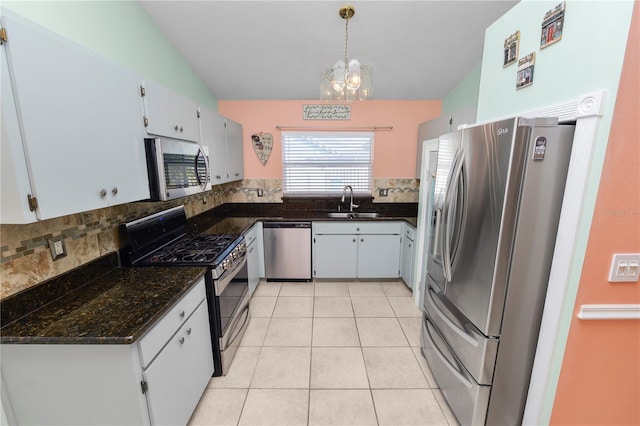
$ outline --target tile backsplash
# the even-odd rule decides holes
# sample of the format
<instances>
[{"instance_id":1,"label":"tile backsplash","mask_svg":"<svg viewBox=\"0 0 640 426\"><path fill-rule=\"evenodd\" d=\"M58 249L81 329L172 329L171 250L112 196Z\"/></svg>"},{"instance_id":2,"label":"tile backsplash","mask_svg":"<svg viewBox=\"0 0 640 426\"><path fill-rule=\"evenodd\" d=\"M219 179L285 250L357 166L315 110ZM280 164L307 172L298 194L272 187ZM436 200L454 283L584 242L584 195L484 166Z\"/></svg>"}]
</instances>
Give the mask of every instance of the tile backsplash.
<instances>
[{"instance_id":1,"label":"tile backsplash","mask_svg":"<svg viewBox=\"0 0 640 426\"><path fill-rule=\"evenodd\" d=\"M0 299L4 298L48 279L54 277L119 249L118 225L155 212L179 205L184 203L187 217L191 217L226 203L282 203L282 183L280 179L245 179L245 180L217 186L205 193L166 202L138 202L85 212L25 225L0 225ZM417 202L419 190L417 179L403 179L379 178L374 181L374 202ZM53 262L48 245L48 238L63 236L66 247L67 255ZM379 197L379 189L388 189L387 197ZM258 195L260 188L262 196Z\"/></svg>"}]
</instances>

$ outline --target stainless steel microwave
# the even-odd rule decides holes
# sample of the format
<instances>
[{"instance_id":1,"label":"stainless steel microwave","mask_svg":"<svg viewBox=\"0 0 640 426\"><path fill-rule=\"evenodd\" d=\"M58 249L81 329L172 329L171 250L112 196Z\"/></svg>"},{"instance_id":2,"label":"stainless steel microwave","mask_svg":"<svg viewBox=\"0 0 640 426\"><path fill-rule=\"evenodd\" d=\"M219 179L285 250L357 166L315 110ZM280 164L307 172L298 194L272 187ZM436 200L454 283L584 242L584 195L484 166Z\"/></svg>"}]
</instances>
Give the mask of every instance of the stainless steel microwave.
<instances>
[{"instance_id":1,"label":"stainless steel microwave","mask_svg":"<svg viewBox=\"0 0 640 426\"><path fill-rule=\"evenodd\" d=\"M145 139L145 147L151 200L156 201L160 200L164 201L195 194L206 191L211 189L210 172L210 165L208 155L208 148L197 143L193 142L168 138Z\"/></svg>"}]
</instances>

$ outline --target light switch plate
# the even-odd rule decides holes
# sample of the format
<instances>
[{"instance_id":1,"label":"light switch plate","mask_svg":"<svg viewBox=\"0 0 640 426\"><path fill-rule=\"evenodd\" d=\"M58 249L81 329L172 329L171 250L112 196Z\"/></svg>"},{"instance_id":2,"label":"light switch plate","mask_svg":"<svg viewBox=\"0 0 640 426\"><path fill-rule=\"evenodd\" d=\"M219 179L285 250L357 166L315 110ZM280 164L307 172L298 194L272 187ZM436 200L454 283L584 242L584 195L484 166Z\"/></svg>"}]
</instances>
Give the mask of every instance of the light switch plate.
<instances>
[{"instance_id":1,"label":"light switch plate","mask_svg":"<svg viewBox=\"0 0 640 426\"><path fill-rule=\"evenodd\" d=\"M640 275L640 253L633 254L614 254L611 265L609 276L609 282L638 282Z\"/></svg>"},{"instance_id":2,"label":"light switch plate","mask_svg":"<svg viewBox=\"0 0 640 426\"><path fill-rule=\"evenodd\" d=\"M56 236L58 237L49 238L48 243L52 257L54 261L66 256L67 254L65 245L64 240L62 236Z\"/></svg>"}]
</instances>

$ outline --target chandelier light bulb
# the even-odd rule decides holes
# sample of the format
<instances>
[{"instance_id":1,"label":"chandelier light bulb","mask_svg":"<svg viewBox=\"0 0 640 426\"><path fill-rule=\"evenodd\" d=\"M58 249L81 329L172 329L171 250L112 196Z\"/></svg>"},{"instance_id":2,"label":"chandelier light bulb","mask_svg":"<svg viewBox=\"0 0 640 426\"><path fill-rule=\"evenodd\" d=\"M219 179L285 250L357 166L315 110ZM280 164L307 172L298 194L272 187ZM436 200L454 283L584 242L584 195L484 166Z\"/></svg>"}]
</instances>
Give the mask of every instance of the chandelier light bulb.
<instances>
[{"instance_id":1,"label":"chandelier light bulb","mask_svg":"<svg viewBox=\"0 0 640 426\"><path fill-rule=\"evenodd\" d=\"M354 91L360 88L361 82L360 64L358 60L354 59L349 61L349 65L347 79L347 85L348 89Z\"/></svg>"},{"instance_id":2,"label":"chandelier light bulb","mask_svg":"<svg viewBox=\"0 0 640 426\"><path fill-rule=\"evenodd\" d=\"M345 67L344 61L338 60L334 65L333 70L332 85L335 91L342 91L347 84L346 80L346 76Z\"/></svg>"}]
</instances>

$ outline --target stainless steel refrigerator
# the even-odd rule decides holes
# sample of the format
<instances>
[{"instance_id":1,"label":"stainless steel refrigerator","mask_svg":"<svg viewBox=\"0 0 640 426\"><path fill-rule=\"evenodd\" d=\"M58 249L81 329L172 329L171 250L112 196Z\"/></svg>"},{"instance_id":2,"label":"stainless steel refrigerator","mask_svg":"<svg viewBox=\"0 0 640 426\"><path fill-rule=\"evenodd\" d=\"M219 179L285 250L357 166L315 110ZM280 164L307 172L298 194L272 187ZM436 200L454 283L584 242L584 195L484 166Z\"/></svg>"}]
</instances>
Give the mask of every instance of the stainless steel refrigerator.
<instances>
[{"instance_id":1,"label":"stainless steel refrigerator","mask_svg":"<svg viewBox=\"0 0 640 426\"><path fill-rule=\"evenodd\" d=\"M440 137L434 195L426 260L427 268L421 339L422 351L445 398L461 424L515 425L521 423L532 369L572 145L574 125L559 125L555 118L526 119L518 117L466 128Z\"/></svg>"}]
</instances>

